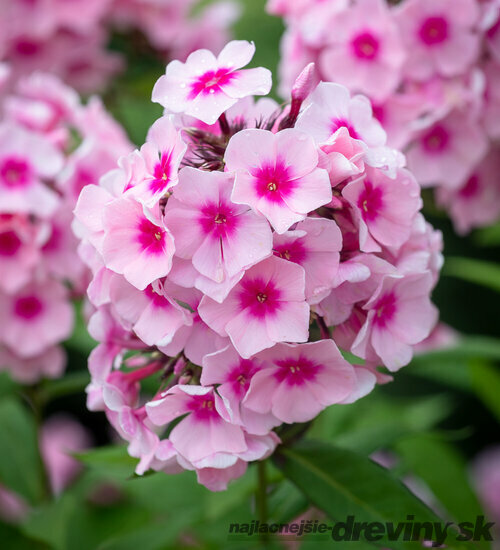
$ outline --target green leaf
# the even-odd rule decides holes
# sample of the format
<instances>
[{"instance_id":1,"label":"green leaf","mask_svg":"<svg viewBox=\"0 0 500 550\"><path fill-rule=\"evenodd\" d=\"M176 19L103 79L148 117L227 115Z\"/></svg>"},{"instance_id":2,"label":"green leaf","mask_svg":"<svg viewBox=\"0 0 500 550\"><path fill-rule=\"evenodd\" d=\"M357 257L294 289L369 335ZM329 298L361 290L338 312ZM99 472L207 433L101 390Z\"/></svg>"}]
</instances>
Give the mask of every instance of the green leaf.
<instances>
[{"instance_id":1,"label":"green leaf","mask_svg":"<svg viewBox=\"0 0 500 550\"><path fill-rule=\"evenodd\" d=\"M443 274L488 287L500 293L500 264L481 260L459 257L447 257L443 269Z\"/></svg>"},{"instance_id":2,"label":"green leaf","mask_svg":"<svg viewBox=\"0 0 500 550\"><path fill-rule=\"evenodd\" d=\"M498 246L500 243L500 223L495 223L497 224L478 230L474 235L475 241L481 246Z\"/></svg>"},{"instance_id":3,"label":"green leaf","mask_svg":"<svg viewBox=\"0 0 500 550\"><path fill-rule=\"evenodd\" d=\"M453 446L439 439L434 434L421 434L402 438L395 447L396 452L401 458L409 473L413 474L423 480L452 518L457 522L466 521L473 521L479 515L483 514L480 504L468 481L467 470L467 464L464 458L457 452Z\"/></svg>"},{"instance_id":4,"label":"green leaf","mask_svg":"<svg viewBox=\"0 0 500 550\"><path fill-rule=\"evenodd\" d=\"M469 363L469 369L472 382L472 386L477 395L496 417L500 423L500 372L494 365L483 360L471 360Z\"/></svg>"},{"instance_id":5,"label":"green leaf","mask_svg":"<svg viewBox=\"0 0 500 550\"><path fill-rule=\"evenodd\" d=\"M414 516L414 521L425 522L436 522L440 521L434 513L405 487L394 475L365 457L345 449L341 449L329 444L304 440L294 448L280 448L276 460L277 464L288 478L298 486L314 505L321 509L334 521L346 521L347 516L354 516L356 522L390 522L394 523L403 522L410 516ZM421 548L420 543L389 540L386 532L381 540L373 543L378 546L388 546L393 549L406 548ZM449 532L446 543L449 548L466 548L471 546L454 541L456 535Z\"/></svg>"},{"instance_id":6,"label":"green leaf","mask_svg":"<svg viewBox=\"0 0 500 550\"><path fill-rule=\"evenodd\" d=\"M137 460L128 454L126 446L122 445L116 445L112 446L106 446L94 448L84 452L74 454L75 458L90 468L114 479L120 479L124 480L130 478L134 475L134 471L137 464Z\"/></svg>"},{"instance_id":7,"label":"green leaf","mask_svg":"<svg viewBox=\"0 0 500 550\"><path fill-rule=\"evenodd\" d=\"M33 418L19 401L11 397L5 397L0 402L0 482L12 490L18 493L33 504L43 498L43 482L41 461L39 455L36 430Z\"/></svg>"}]
</instances>

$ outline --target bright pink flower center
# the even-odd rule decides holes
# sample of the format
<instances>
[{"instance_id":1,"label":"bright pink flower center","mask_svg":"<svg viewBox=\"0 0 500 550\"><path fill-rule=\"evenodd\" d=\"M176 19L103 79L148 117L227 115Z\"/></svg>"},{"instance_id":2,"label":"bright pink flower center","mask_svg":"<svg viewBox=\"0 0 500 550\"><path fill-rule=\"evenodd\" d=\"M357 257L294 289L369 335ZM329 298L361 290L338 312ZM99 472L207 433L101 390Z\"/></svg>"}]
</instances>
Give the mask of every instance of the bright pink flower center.
<instances>
[{"instance_id":1,"label":"bright pink flower center","mask_svg":"<svg viewBox=\"0 0 500 550\"><path fill-rule=\"evenodd\" d=\"M95 175L88 170L83 168L77 168L73 180L72 188L75 196L78 196L83 188L87 185L94 183L96 183L96 179Z\"/></svg>"},{"instance_id":2,"label":"bright pink flower center","mask_svg":"<svg viewBox=\"0 0 500 550\"><path fill-rule=\"evenodd\" d=\"M480 182L479 178L476 174L472 174L474 175L470 176L465 185L459 190L459 195L465 198L470 198L474 196L479 193L480 187Z\"/></svg>"},{"instance_id":3,"label":"bright pink flower center","mask_svg":"<svg viewBox=\"0 0 500 550\"><path fill-rule=\"evenodd\" d=\"M31 320L37 317L42 313L43 309L43 304L37 296L32 295L30 296L24 296L17 299L14 304L14 311L15 315L22 318L26 320Z\"/></svg>"},{"instance_id":4,"label":"bright pink flower center","mask_svg":"<svg viewBox=\"0 0 500 550\"><path fill-rule=\"evenodd\" d=\"M29 164L23 159L13 157L9 157L2 162L0 169L0 177L4 185L9 188L14 188L23 187L30 183L31 179L31 170Z\"/></svg>"},{"instance_id":5,"label":"bright pink flower center","mask_svg":"<svg viewBox=\"0 0 500 550\"><path fill-rule=\"evenodd\" d=\"M280 368L274 375L278 382L285 382L290 385L302 385L309 381L314 381L317 375L324 369L323 365L318 364L303 356L299 356L298 358L289 358L278 361L274 364Z\"/></svg>"},{"instance_id":6,"label":"bright pink flower center","mask_svg":"<svg viewBox=\"0 0 500 550\"><path fill-rule=\"evenodd\" d=\"M144 293L149 300L151 301L153 306L157 308L167 308L172 307L170 303L166 298L166 297L162 295L155 291L150 284L144 291Z\"/></svg>"},{"instance_id":7,"label":"bright pink flower center","mask_svg":"<svg viewBox=\"0 0 500 550\"><path fill-rule=\"evenodd\" d=\"M386 116L386 111L383 105L381 104L372 104L372 109L373 115L383 126Z\"/></svg>"},{"instance_id":8,"label":"bright pink flower center","mask_svg":"<svg viewBox=\"0 0 500 550\"><path fill-rule=\"evenodd\" d=\"M9 256L14 256L18 251L21 246L22 242L14 231L6 231L0 234L0 256L8 257Z\"/></svg>"},{"instance_id":9,"label":"bright pink flower center","mask_svg":"<svg viewBox=\"0 0 500 550\"><path fill-rule=\"evenodd\" d=\"M212 94L221 92L220 86L223 86L231 82L237 75L230 68L220 68L215 71L211 70L196 78L190 85L191 89L189 95L189 99L195 99L200 93L207 94Z\"/></svg>"},{"instance_id":10,"label":"bright pink flower center","mask_svg":"<svg viewBox=\"0 0 500 550\"><path fill-rule=\"evenodd\" d=\"M436 125L428 132L423 136L422 141L423 146L427 152L432 153L439 153L445 150L449 142L449 133L444 127L440 125Z\"/></svg>"},{"instance_id":11,"label":"bright pink flower center","mask_svg":"<svg viewBox=\"0 0 500 550\"><path fill-rule=\"evenodd\" d=\"M290 172L283 161L277 158L275 166L271 165L265 165L251 171L255 179L255 185L257 193L259 197L264 197L271 202L280 202L292 193L297 184L291 177Z\"/></svg>"},{"instance_id":12,"label":"bright pink flower center","mask_svg":"<svg viewBox=\"0 0 500 550\"><path fill-rule=\"evenodd\" d=\"M218 204L212 203L204 206L201 210L201 214L199 220L201 226L204 233L211 236L216 239L222 238L223 239L233 234L239 225L239 220L234 209L234 205L225 202L221 202Z\"/></svg>"},{"instance_id":13,"label":"bright pink flower center","mask_svg":"<svg viewBox=\"0 0 500 550\"><path fill-rule=\"evenodd\" d=\"M279 309L281 292L276 287L272 281L266 282L260 278L256 278L242 281L241 286L241 290L239 296L241 308L248 310L251 315L255 317L262 318L271 315Z\"/></svg>"},{"instance_id":14,"label":"bright pink flower center","mask_svg":"<svg viewBox=\"0 0 500 550\"><path fill-rule=\"evenodd\" d=\"M212 394L206 395L193 395L190 400L188 404L188 408L197 420L201 420L203 421L219 419L220 418L215 408L215 403L214 398Z\"/></svg>"},{"instance_id":15,"label":"bright pink flower center","mask_svg":"<svg viewBox=\"0 0 500 550\"><path fill-rule=\"evenodd\" d=\"M301 240L297 239L297 240L275 245L273 250L275 255L282 258L295 263L300 264L307 258L307 251Z\"/></svg>"},{"instance_id":16,"label":"bright pink flower center","mask_svg":"<svg viewBox=\"0 0 500 550\"><path fill-rule=\"evenodd\" d=\"M34 41L27 38L21 38L14 44L14 49L16 53L22 56L30 57L35 55L40 52L41 48L40 43Z\"/></svg>"},{"instance_id":17,"label":"bright pink flower center","mask_svg":"<svg viewBox=\"0 0 500 550\"><path fill-rule=\"evenodd\" d=\"M137 239L142 249L147 250L152 254L159 254L163 253L165 238L165 232L159 227L146 218L143 218L138 225L138 232Z\"/></svg>"},{"instance_id":18,"label":"bright pink flower center","mask_svg":"<svg viewBox=\"0 0 500 550\"><path fill-rule=\"evenodd\" d=\"M378 300L375 306L375 311L374 324L380 327L385 327L388 322L392 319L396 312L397 306L397 301L394 293L390 293L383 296Z\"/></svg>"},{"instance_id":19,"label":"bright pink flower center","mask_svg":"<svg viewBox=\"0 0 500 550\"><path fill-rule=\"evenodd\" d=\"M230 384L233 392L238 396L243 397L246 393L250 385L250 381L252 377L258 370L255 364L250 359L240 359L239 364L235 364L227 376L226 382Z\"/></svg>"},{"instance_id":20,"label":"bright pink flower center","mask_svg":"<svg viewBox=\"0 0 500 550\"><path fill-rule=\"evenodd\" d=\"M346 128L348 131L351 138L355 139L359 139L359 135L354 128L350 123L350 122L344 119L331 119L331 132L332 134L341 128Z\"/></svg>"},{"instance_id":21,"label":"bright pink flower center","mask_svg":"<svg viewBox=\"0 0 500 550\"><path fill-rule=\"evenodd\" d=\"M378 38L368 31L365 31L355 36L351 43L352 51L357 58L365 60L373 60L377 58L380 46Z\"/></svg>"},{"instance_id":22,"label":"bright pink flower center","mask_svg":"<svg viewBox=\"0 0 500 550\"><path fill-rule=\"evenodd\" d=\"M444 42L448 37L448 22L443 16L433 16L424 20L419 30L419 35L421 39L426 45L431 46Z\"/></svg>"},{"instance_id":23,"label":"bright pink flower center","mask_svg":"<svg viewBox=\"0 0 500 550\"><path fill-rule=\"evenodd\" d=\"M153 178L150 184L150 190L154 193L158 191L161 191L167 187L170 182L172 169L170 164L171 158L171 154L162 154L160 161L155 167L154 170Z\"/></svg>"},{"instance_id":24,"label":"bright pink flower center","mask_svg":"<svg viewBox=\"0 0 500 550\"><path fill-rule=\"evenodd\" d=\"M363 190L360 194L358 200L357 205L361 212L362 217L365 222L373 221L377 218L384 205L382 188L378 187L374 187L370 181L365 181Z\"/></svg>"}]
</instances>

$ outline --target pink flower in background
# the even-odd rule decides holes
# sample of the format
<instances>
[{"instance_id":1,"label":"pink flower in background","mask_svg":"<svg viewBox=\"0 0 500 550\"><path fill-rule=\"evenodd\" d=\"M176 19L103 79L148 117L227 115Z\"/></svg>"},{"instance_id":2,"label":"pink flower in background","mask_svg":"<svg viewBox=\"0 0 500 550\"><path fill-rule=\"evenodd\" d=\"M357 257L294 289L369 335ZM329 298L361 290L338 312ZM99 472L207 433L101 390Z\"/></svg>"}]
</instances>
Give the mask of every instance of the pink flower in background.
<instances>
[{"instance_id":1,"label":"pink flower in background","mask_svg":"<svg viewBox=\"0 0 500 550\"><path fill-rule=\"evenodd\" d=\"M445 77L456 76L468 68L477 58L479 51L479 41L474 29L478 21L479 12L477 4L474 0L406 0L397 11L396 18L401 30L401 35L408 50L408 59L404 68L407 75L418 80L424 80L430 77L434 71Z\"/></svg>"},{"instance_id":2,"label":"pink flower in background","mask_svg":"<svg viewBox=\"0 0 500 550\"><path fill-rule=\"evenodd\" d=\"M262 68L239 70L249 63L255 53L255 45L245 41L232 41L225 46L217 58L209 50L198 50L190 54L184 64L174 59L167 67L166 74L157 81L153 90L152 100L159 103L170 112L189 115L213 125L223 112L236 103L238 99L251 95L267 95L272 85L270 70Z\"/></svg>"},{"instance_id":3,"label":"pink flower in background","mask_svg":"<svg viewBox=\"0 0 500 550\"><path fill-rule=\"evenodd\" d=\"M67 299L66 289L60 284L54 281L38 281L30 284L9 295L0 294L0 321L4 328L0 336L0 341L19 356L28 358L39 354L49 347L69 337L73 328L73 310Z\"/></svg>"},{"instance_id":4,"label":"pink flower in background","mask_svg":"<svg viewBox=\"0 0 500 550\"><path fill-rule=\"evenodd\" d=\"M331 187L327 172L318 167L318 154L311 136L293 129L287 129L275 134L265 130L251 129L242 132L232 137L228 145L225 156L226 170L235 172L235 185L230 199L237 204L246 204L265 216L278 233L284 233L295 222L303 220L309 212L331 201Z\"/></svg>"},{"instance_id":5,"label":"pink flower in background","mask_svg":"<svg viewBox=\"0 0 500 550\"><path fill-rule=\"evenodd\" d=\"M500 515L500 449L499 446L488 448L478 455L473 462L472 473L474 483L480 499L490 520L498 522Z\"/></svg>"},{"instance_id":6,"label":"pink flower in background","mask_svg":"<svg viewBox=\"0 0 500 550\"><path fill-rule=\"evenodd\" d=\"M330 40L320 57L320 62L323 72L328 79L337 81L353 90L368 94L378 101L384 100L396 89L406 54L403 48L397 27L384 0L359 0L352 9L342 11L333 18L329 26Z\"/></svg>"}]
</instances>

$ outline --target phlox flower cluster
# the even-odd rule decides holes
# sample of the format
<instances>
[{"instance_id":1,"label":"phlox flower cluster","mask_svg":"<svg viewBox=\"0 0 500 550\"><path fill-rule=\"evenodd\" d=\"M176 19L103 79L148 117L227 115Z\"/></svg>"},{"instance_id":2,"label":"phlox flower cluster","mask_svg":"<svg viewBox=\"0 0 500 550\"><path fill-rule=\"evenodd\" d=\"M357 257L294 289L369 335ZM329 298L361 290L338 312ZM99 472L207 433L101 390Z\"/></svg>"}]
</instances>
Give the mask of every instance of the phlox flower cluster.
<instances>
[{"instance_id":1,"label":"phlox flower cluster","mask_svg":"<svg viewBox=\"0 0 500 550\"><path fill-rule=\"evenodd\" d=\"M436 203L447 211L458 233L465 234L474 228L490 225L500 218L500 181L497 175L500 167L500 2L496 0L403 0L396 2L385 0L298 0L294 1L268 0L268 12L284 17L287 29L281 43L282 56L280 64L281 94L286 98L297 75L310 62L316 63L319 80L334 80L346 86L353 93L363 93L371 99L375 116L387 132L388 144L405 152L410 169L422 187L434 187Z\"/></svg>"},{"instance_id":2,"label":"phlox flower cluster","mask_svg":"<svg viewBox=\"0 0 500 550\"><path fill-rule=\"evenodd\" d=\"M351 403L391 377L376 367L397 371L411 360L414 346L427 337L437 322L437 311L429 299L441 266L441 237L421 216L420 186L405 167L403 154L386 146L386 136L365 96L351 96L346 87L330 82L314 85L314 66L308 66L293 85L291 104L282 109L272 99L251 97L269 93L272 77L266 68L244 69L254 55L254 44L233 40L216 56L206 49L193 52L184 63L172 61L154 87L152 98L165 108L165 114L152 125L143 147L120 159L117 168L83 189L76 207L74 229L82 240L79 251L94 273L87 293L94 309L88 330L98 342L89 359L91 382L87 389L89 409L102 410L128 444L129 454L140 459L136 471L140 474L150 469L173 473L185 469L196 471L199 482L216 491L226 488L228 481L242 475L249 462L270 456L289 424L307 423L331 404ZM355 365L345 359L340 350L356 355Z\"/></svg>"},{"instance_id":3,"label":"phlox flower cluster","mask_svg":"<svg viewBox=\"0 0 500 550\"><path fill-rule=\"evenodd\" d=\"M113 77L124 68L124 60L121 55L107 48L113 32L126 32L143 51L146 43L163 59L178 57L184 58L191 50L201 47L221 47L228 38L228 28L238 15L237 6L229 1L222 1L198 10L198 15L192 16L192 10L198 7L199 0L71 0L5 0L0 3L0 60L9 63L12 82L16 82L20 76L39 70L56 74L66 83L82 93L93 93L104 88Z\"/></svg>"},{"instance_id":4,"label":"phlox flower cluster","mask_svg":"<svg viewBox=\"0 0 500 550\"><path fill-rule=\"evenodd\" d=\"M108 115L97 97L92 98L84 106L74 90L66 86L53 75L36 73L20 81L15 92L5 98L0 125L0 327L0 368L9 370L14 378L24 383L34 383L43 376L58 377L65 367L65 355L59 344L71 335L73 326L73 297L82 297L88 282L88 270L77 254L78 241L71 231L72 212L81 188L97 179L115 164L117 156L125 154L132 149L121 127Z\"/></svg>"}]
</instances>

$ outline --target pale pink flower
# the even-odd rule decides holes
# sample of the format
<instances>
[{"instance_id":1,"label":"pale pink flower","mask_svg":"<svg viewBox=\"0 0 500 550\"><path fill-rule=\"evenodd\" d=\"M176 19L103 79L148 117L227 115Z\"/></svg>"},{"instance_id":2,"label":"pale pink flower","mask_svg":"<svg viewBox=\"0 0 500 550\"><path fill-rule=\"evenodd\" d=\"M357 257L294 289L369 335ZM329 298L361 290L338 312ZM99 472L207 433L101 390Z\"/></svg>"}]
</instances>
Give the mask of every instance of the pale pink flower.
<instances>
[{"instance_id":1,"label":"pale pink flower","mask_svg":"<svg viewBox=\"0 0 500 550\"><path fill-rule=\"evenodd\" d=\"M318 167L318 153L312 138L308 135L295 129L286 129L274 134L269 131L257 129L249 129L232 136L226 150L225 159L227 170L236 172L234 188L231 197L232 201L238 204L246 204L264 215L279 234L287 231L293 223L303 220L309 212L329 202L333 196L327 172Z\"/></svg>"},{"instance_id":2,"label":"pale pink flower","mask_svg":"<svg viewBox=\"0 0 500 550\"><path fill-rule=\"evenodd\" d=\"M216 172L206 172L187 167L180 172L180 182L167 204L165 215L165 224L172 233L175 243L176 255L184 259L190 259L198 272L218 283L234 276L272 254L272 236L270 227L265 218L253 212L248 206L235 204L231 200L234 178L232 174Z\"/></svg>"},{"instance_id":3,"label":"pale pink flower","mask_svg":"<svg viewBox=\"0 0 500 550\"><path fill-rule=\"evenodd\" d=\"M366 320L358 334L351 348L352 352L358 356L370 360L380 360L390 371L395 371L409 363L413 355L412 346L426 338L437 323L438 311L430 301L429 294L433 284L432 275L428 272L404 275L406 276L390 275L384 277L378 289L371 298L362 308L367 311Z\"/></svg>"},{"instance_id":4,"label":"pale pink flower","mask_svg":"<svg viewBox=\"0 0 500 550\"><path fill-rule=\"evenodd\" d=\"M66 364L66 355L64 351L61 347L55 346L46 349L40 354L28 358L24 357L20 357L8 349L0 346L0 370L8 370L13 379L23 384L33 384L44 378L58 378L63 374Z\"/></svg>"},{"instance_id":5,"label":"pale pink flower","mask_svg":"<svg viewBox=\"0 0 500 550\"><path fill-rule=\"evenodd\" d=\"M347 128L351 138L360 140L370 147L377 147L384 146L386 141L386 135L378 121L374 118L370 102L366 97L359 95L352 96L346 87L329 82L321 82L310 96L308 104L298 118L296 128L312 135L316 143L320 145L327 142L340 128Z\"/></svg>"},{"instance_id":6,"label":"pale pink flower","mask_svg":"<svg viewBox=\"0 0 500 550\"><path fill-rule=\"evenodd\" d=\"M307 342L309 325L309 307L305 300L305 274L303 268L293 263L273 256L250 268L239 283L233 288L225 300L220 304L209 298L204 296L199 306L198 311L202 319L214 330L222 336L228 336L241 357L247 358L264 349L271 347L278 342Z\"/></svg>"},{"instance_id":7,"label":"pale pink flower","mask_svg":"<svg viewBox=\"0 0 500 550\"><path fill-rule=\"evenodd\" d=\"M115 200L107 205L103 215L104 237L102 245L102 254L106 267L124 276L131 284L142 291L155 280L166 275L170 271L174 249L173 238L167 228L148 209L132 199L122 198Z\"/></svg>"},{"instance_id":8,"label":"pale pink flower","mask_svg":"<svg viewBox=\"0 0 500 550\"><path fill-rule=\"evenodd\" d=\"M342 236L339 228L334 221L321 218L309 218L298 223L295 229L280 235L275 232L274 237L273 251L275 255L298 264L304 268L305 274L305 297L310 304L318 302L333 287L339 266L339 253L342 247Z\"/></svg>"},{"instance_id":9,"label":"pale pink flower","mask_svg":"<svg viewBox=\"0 0 500 550\"><path fill-rule=\"evenodd\" d=\"M321 341L298 345L280 344L259 354L257 359L266 362L266 366L252 377L249 390L243 402L246 407L262 414L271 412L275 417L285 423L306 422L318 415L325 407L343 400L353 391L356 379L353 367L342 357L333 340L321 340Z\"/></svg>"},{"instance_id":10,"label":"pale pink flower","mask_svg":"<svg viewBox=\"0 0 500 550\"><path fill-rule=\"evenodd\" d=\"M225 46L217 58L208 50L198 50L190 54L185 64L175 60L168 64L165 75L160 78L154 86L152 100L159 103L170 112L190 115L208 124L214 124L221 114L237 102L237 100L250 95L266 95L272 86L271 75L269 69L261 68L239 70L251 61L256 47L251 43L244 41L232 41Z\"/></svg>"},{"instance_id":11,"label":"pale pink flower","mask_svg":"<svg viewBox=\"0 0 500 550\"><path fill-rule=\"evenodd\" d=\"M378 101L386 99L399 86L400 74L405 58L405 52L402 46L399 30L393 19L385 0L359 0L355 5L340 12L331 20L328 29L330 35L327 46L320 56L320 63L323 73L329 80L333 80L347 86L352 90L368 94Z\"/></svg>"},{"instance_id":12,"label":"pale pink flower","mask_svg":"<svg viewBox=\"0 0 500 550\"><path fill-rule=\"evenodd\" d=\"M397 248L404 244L409 238L414 218L422 206L422 200L420 196L420 187L411 173L405 170L400 170L395 179L391 179L379 170L367 168L366 174L347 184L341 193L351 204L358 216L360 247L361 251L370 252L377 251L380 245Z\"/></svg>"},{"instance_id":13,"label":"pale pink flower","mask_svg":"<svg viewBox=\"0 0 500 550\"><path fill-rule=\"evenodd\" d=\"M472 471L473 479L479 497L489 515L489 519L496 521L500 521L500 447L496 446L483 451L474 459Z\"/></svg>"},{"instance_id":14,"label":"pale pink flower","mask_svg":"<svg viewBox=\"0 0 500 550\"><path fill-rule=\"evenodd\" d=\"M162 117L153 124L149 131L147 140L140 150L140 157L144 165L144 173L131 183L129 193L148 206L152 207L166 192L178 183L178 169L187 147L173 123L168 117Z\"/></svg>"},{"instance_id":15,"label":"pale pink flower","mask_svg":"<svg viewBox=\"0 0 500 550\"><path fill-rule=\"evenodd\" d=\"M186 415L173 429L169 435L169 439L176 451L197 468L213 467L220 468L228 467L236 463L237 459L236 453L244 453L248 448L242 428L229 422L230 414L222 399L214 391L211 387L206 387L189 385L178 385L164 392L161 397L146 404L146 410L149 418L156 426L162 426L181 416Z\"/></svg>"}]
</instances>

